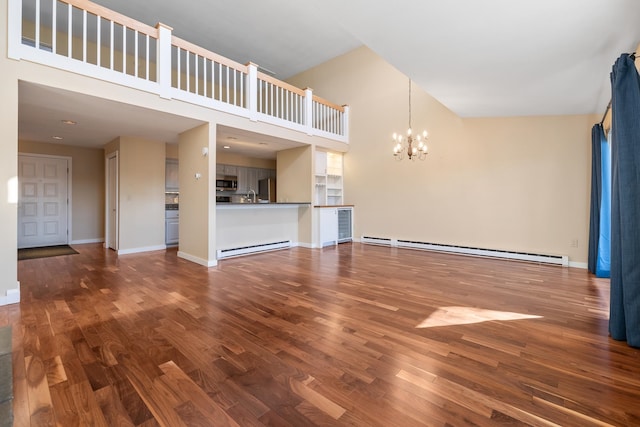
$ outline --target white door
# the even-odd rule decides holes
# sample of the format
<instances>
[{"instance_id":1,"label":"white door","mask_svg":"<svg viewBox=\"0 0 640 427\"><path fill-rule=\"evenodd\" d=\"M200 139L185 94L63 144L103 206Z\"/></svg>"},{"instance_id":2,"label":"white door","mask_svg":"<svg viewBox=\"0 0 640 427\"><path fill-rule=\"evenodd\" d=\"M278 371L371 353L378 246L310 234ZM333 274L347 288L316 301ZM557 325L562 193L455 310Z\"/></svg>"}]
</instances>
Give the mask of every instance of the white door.
<instances>
[{"instance_id":1,"label":"white door","mask_svg":"<svg viewBox=\"0 0 640 427\"><path fill-rule=\"evenodd\" d=\"M68 159L34 156L18 155L18 183L19 187L18 208L18 248L24 248L68 244Z\"/></svg>"},{"instance_id":2,"label":"white door","mask_svg":"<svg viewBox=\"0 0 640 427\"><path fill-rule=\"evenodd\" d=\"M118 158L117 152L108 158L107 173L107 248L117 250L118 248L117 236L118 218L117 214L118 210Z\"/></svg>"}]
</instances>

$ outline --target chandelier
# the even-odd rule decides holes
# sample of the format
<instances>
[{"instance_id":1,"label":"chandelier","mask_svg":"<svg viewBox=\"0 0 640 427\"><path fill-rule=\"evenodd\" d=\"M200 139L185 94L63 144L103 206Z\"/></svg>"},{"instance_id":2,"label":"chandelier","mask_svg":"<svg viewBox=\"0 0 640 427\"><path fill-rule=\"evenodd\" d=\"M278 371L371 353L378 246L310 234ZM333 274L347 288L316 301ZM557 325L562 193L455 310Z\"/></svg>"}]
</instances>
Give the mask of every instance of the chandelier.
<instances>
[{"instance_id":1,"label":"chandelier","mask_svg":"<svg viewBox=\"0 0 640 427\"><path fill-rule=\"evenodd\" d=\"M396 160L402 160L405 154L408 156L409 160L414 160L417 158L421 160L425 159L428 152L426 141L428 138L428 134L426 130L423 131L421 135L414 136L412 132L411 121L411 79L409 79L409 127L408 127L406 139L403 138L402 134L393 133L393 140L394 145L393 150L393 154Z\"/></svg>"}]
</instances>

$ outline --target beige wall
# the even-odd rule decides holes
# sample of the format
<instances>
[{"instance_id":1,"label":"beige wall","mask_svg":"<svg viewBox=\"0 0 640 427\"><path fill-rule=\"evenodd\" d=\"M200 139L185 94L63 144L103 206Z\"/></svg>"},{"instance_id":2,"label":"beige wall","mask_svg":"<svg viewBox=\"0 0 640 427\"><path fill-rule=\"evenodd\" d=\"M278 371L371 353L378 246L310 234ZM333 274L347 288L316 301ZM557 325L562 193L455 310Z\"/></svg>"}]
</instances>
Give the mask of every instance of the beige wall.
<instances>
[{"instance_id":1,"label":"beige wall","mask_svg":"<svg viewBox=\"0 0 640 427\"><path fill-rule=\"evenodd\" d=\"M166 158L178 159L179 153L179 149L178 144L174 144L166 143L165 147L166 153L165 151Z\"/></svg>"},{"instance_id":2,"label":"beige wall","mask_svg":"<svg viewBox=\"0 0 640 427\"><path fill-rule=\"evenodd\" d=\"M412 95L413 131L428 129L430 153L425 161L395 161L392 155L391 133L406 131L408 116L408 78L366 48L360 48L290 79L290 83L301 87L310 86L321 96L351 106L350 149L345 155L345 202L355 204L355 237L364 235L487 248L550 254L569 255L571 262L583 263L587 260L590 160L590 128L599 118L595 116L570 116L461 119L414 84ZM578 247L571 247L574 240L578 240Z\"/></svg>"},{"instance_id":3,"label":"beige wall","mask_svg":"<svg viewBox=\"0 0 640 427\"><path fill-rule=\"evenodd\" d=\"M205 124L192 129L181 134L179 140L179 150L180 166L179 171L180 193L180 212L179 231L180 237L179 256L204 265L215 265L216 238L215 233L216 216L215 203L215 169L216 165L215 146L215 124ZM202 147L209 147L209 155L205 157L202 153ZM196 179L196 173L201 176Z\"/></svg>"},{"instance_id":4,"label":"beige wall","mask_svg":"<svg viewBox=\"0 0 640 427\"><path fill-rule=\"evenodd\" d=\"M103 148L98 149L57 144L26 141L19 141L18 150L22 153L70 157L72 178L71 184L72 196L71 216L72 220L71 227L71 243L78 242L96 242L104 240L105 189L104 152Z\"/></svg>"},{"instance_id":5,"label":"beige wall","mask_svg":"<svg viewBox=\"0 0 640 427\"><path fill-rule=\"evenodd\" d=\"M118 250L124 252L164 248L165 238L165 143L134 137L119 137L119 245Z\"/></svg>"},{"instance_id":6,"label":"beige wall","mask_svg":"<svg viewBox=\"0 0 640 427\"><path fill-rule=\"evenodd\" d=\"M314 147L310 145L304 147L294 148L286 150L282 150L277 153L277 162L276 193L278 202L304 202L311 203L313 200L313 173ZM298 242L305 246L312 245L313 234L312 231L313 217L312 209L306 208L300 208L298 213L299 217L298 234Z\"/></svg>"},{"instance_id":7,"label":"beige wall","mask_svg":"<svg viewBox=\"0 0 640 427\"><path fill-rule=\"evenodd\" d=\"M276 160L272 159L268 159L249 157L227 152L223 150L219 150L216 155L217 155L217 162L222 164L226 164L247 167L261 168L268 169L276 169Z\"/></svg>"}]
</instances>

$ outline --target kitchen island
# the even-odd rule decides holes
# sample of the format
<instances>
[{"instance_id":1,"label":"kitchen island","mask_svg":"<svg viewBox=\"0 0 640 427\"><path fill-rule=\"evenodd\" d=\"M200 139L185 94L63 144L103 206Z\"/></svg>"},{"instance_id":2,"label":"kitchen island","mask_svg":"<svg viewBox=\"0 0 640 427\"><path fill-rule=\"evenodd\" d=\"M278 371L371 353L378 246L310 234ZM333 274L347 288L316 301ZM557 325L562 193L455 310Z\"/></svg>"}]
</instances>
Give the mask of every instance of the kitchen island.
<instances>
[{"instance_id":1,"label":"kitchen island","mask_svg":"<svg viewBox=\"0 0 640 427\"><path fill-rule=\"evenodd\" d=\"M297 246L299 241L299 224L301 216L312 207L310 203L217 203L216 208L216 243L218 259L243 254L293 246Z\"/></svg>"}]
</instances>

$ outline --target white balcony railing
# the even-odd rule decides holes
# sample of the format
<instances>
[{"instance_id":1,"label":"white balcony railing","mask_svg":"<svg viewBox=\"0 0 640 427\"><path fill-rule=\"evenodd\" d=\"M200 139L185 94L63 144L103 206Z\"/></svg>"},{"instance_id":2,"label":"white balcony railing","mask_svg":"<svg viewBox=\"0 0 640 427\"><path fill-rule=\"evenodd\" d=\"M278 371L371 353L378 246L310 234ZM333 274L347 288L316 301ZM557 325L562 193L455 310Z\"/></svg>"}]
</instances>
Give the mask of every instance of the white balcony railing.
<instances>
[{"instance_id":1,"label":"white balcony railing","mask_svg":"<svg viewBox=\"0 0 640 427\"><path fill-rule=\"evenodd\" d=\"M159 24L154 28L86 0L8 0L8 20L9 58L26 60L158 94L164 98L180 100L246 117L252 120L266 122L343 142L348 142L348 107L335 105L314 95L311 89L300 89L260 72L255 64L242 65L172 35L172 28Z\"/></svg>"}]
</instances>

